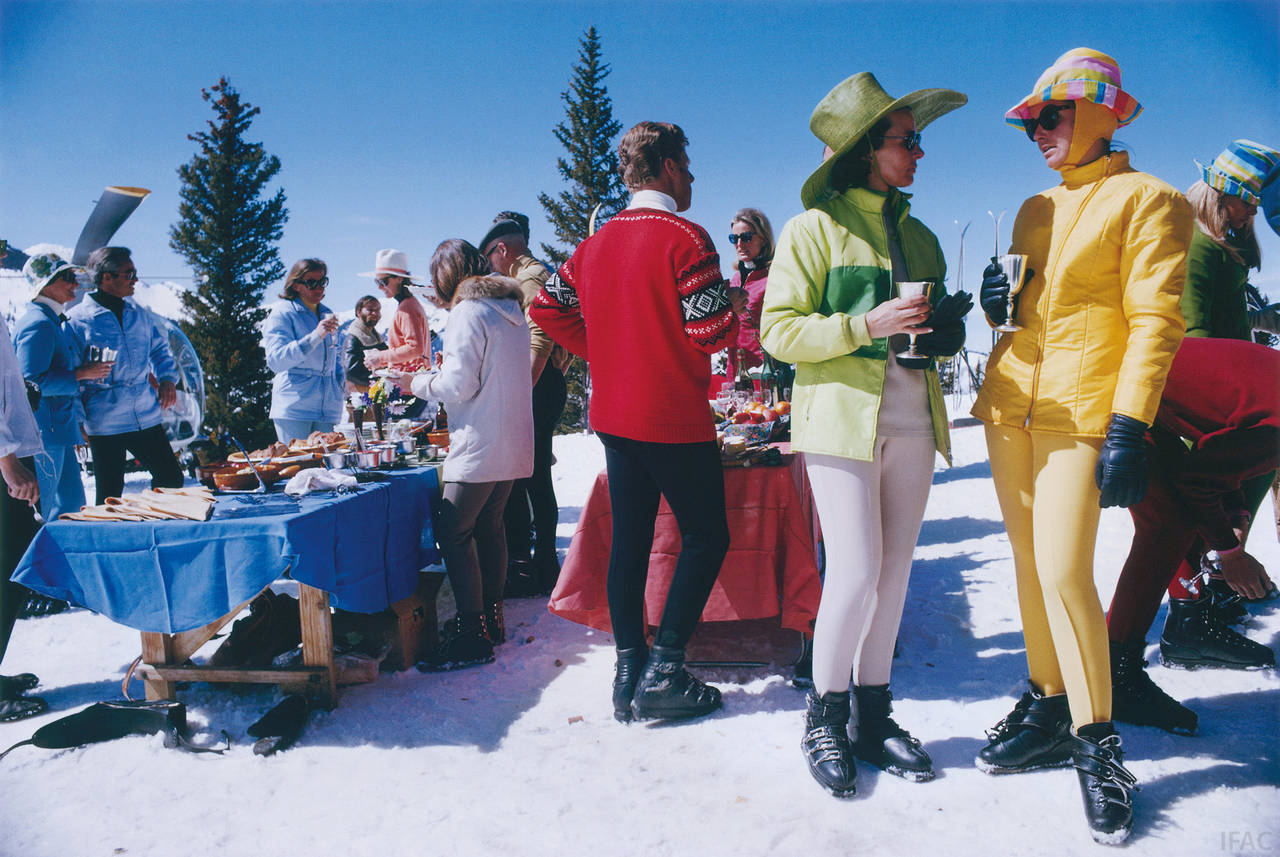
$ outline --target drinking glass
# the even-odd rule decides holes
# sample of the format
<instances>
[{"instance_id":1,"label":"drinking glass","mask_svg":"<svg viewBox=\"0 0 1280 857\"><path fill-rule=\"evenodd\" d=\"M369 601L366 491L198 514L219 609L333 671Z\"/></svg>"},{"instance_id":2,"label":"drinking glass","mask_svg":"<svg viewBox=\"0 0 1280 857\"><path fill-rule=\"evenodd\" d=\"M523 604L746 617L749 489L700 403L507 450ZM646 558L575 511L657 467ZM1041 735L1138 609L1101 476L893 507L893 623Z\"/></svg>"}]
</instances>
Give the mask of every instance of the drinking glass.
<instances>
[{"instance_id":1,"label":"drinking glass","mask_svg":"<svg viewBox=\"0 0 1280 857\"><path fill-rule=\"evenodd\" d=\"M1014 332L1024 328L1014 321L1014 298L1023 288L1027 256L1022 254L1008 254L998 257L997 263L1005 274L1009 284L1006 321L993 329L1000 332Z\"/></svg>"},{"instance_id":2,"label":"drinking glass","mask_svg":"<svg viewBox=\"0 0 1280 857\"><path fill-rule=\"evenodd\" d=\"M916 351L916 333L909 333L909 347L905 351L898 353L896 357L899 364L909 368L922 368L928 365L929 357ZM905 281L897 283L899 297L910 298L922 296L927 297L933 284L929 281Z\"/></svg>"}]
</instances>

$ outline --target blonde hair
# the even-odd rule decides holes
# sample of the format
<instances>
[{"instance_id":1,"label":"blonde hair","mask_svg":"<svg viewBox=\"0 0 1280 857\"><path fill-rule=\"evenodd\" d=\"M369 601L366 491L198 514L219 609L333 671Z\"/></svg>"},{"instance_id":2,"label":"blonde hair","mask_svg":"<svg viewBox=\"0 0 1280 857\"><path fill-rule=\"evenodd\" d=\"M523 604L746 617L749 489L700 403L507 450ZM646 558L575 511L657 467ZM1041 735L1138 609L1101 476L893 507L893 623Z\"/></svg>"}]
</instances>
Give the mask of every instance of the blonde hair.
<instances>
[{"instance_id":1,"label":"blonde hair","mask_svg":"<svg viewBox=\"0 0 1280 857\"><path fill-rule=\"evenodd\" d=\"M774 254L775 242L772 226L766 215L758 209L748 207L737 210L731 221L730 228L736 223L742 222L762 238L762 248L759 258L767 264L771 262Z\"/></svg>"},{"instance_id":2,"label":"blonde hair","mask_svg":"<svg viewBox=\"0 0 1280 857\"><path fill-rule=\"evenodd\" d=\"M1225 207L1225 197L1229 195L1212 187L1203 181L1198 181L1186 191L1186 197L1194 211L1198 225L1204 234L1225 250L1232 260L1243 266L1260 268L1260 251L1251 220L1240 230L1231 235Z\"/></svg>"}]
</instances>

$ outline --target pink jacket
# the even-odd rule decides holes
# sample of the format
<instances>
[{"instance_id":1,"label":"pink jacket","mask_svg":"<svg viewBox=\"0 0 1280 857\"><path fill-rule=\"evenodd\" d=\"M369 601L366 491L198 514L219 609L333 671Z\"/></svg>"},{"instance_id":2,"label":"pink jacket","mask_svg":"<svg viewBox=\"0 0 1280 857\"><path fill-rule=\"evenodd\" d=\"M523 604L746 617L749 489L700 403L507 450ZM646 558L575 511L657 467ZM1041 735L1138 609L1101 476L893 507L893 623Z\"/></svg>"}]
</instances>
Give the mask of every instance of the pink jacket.
<instances>
[{"instance_id":1,"label":"pink jacket","mask_svg":"<svg viewBox=\"0 0 1280 857\"><path fill-rule=\"evenodd\" d=\"M417 298L410 296L400 302L393 317L388 337L389 349L380 356L381 364L402 371L409 372L430 364L430 333L426 314Z\"/></svg>"},{"instance_id":2,"label":"pink jacket","mask_svg":"<svg viewBox=\"0 0 1280 857\"><path fill-rule=\"evenodd\" d=\"M740 268L730 277L729 287L744 287L748 293L747 314L739 317L739 325L736 346L728 348L728 360L727 377L732 380L737 375L739 360L748 369L761 365L764 358L764 351L760 342L760 326L762 307L768 276L768 268L754 270L748 274L745 286L742 281L742 269Z\"/></svg>"}]
</instances>

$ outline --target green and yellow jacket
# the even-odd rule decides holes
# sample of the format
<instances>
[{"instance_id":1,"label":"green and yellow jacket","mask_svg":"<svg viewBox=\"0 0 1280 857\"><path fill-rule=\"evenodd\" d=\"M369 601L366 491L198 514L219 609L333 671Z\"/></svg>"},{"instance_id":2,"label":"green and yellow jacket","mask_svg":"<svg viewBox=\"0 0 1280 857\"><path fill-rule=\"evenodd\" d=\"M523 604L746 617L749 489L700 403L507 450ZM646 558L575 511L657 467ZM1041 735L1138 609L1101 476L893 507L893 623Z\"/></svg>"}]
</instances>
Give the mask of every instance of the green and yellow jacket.
<instances>
[{"instance_id":1,"label":"green and yellow jacket","mask_svg":"<svg viewBox=\"0 0 1280 857\"><path fill-rule=\"evenodd\" d=\"M766 351L777 359L797 364L792 406L792 445L796 450L868 461L873 457L881 397L890 351L888 337L872 338L867 331L866 313L894 296L891 260L882 215L886 196L864 188L853 188L819 203L787 223L780 236L764 298L761 322L761 341ZM938 239L919 221L909 216L908 196L894 189L889 195L910 279L942 283L947 272ZM937 450L950 462L950 443L945 406L935 366L927 368L928 399ZM932 297L934 303L943 293L939 286Z\"/></svg>"}]
</instances>

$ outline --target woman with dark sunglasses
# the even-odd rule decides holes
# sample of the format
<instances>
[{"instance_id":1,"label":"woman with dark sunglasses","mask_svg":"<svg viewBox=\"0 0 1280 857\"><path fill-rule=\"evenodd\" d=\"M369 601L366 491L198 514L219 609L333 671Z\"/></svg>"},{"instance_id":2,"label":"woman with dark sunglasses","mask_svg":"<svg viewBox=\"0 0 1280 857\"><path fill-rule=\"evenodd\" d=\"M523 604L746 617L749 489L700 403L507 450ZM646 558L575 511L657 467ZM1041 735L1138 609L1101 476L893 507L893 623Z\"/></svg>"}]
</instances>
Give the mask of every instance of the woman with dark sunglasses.
<instances>
[{"instance_id":1,"label":"woman with dark sunglasses","mask_svg":"<svg viewBox=\"0 0 1280 857\"><path fill-rule=\"evenodd\" d=\"M730 379L737 377L740 368L749 369L761 365L766 357L759 338L760 319L763 299L775 246L773 230L768 218L756 208L742 208L737 211L732 219L728 238L733 248L736 261L735 270L729 281L730 287L742 287L747 293L746 311L740 314L737 342L728 349L727 373Z\"/></svg>"},{"instance_id":2,"label":"woman with dark sunglasses","mask_svg":"<svg viewBox=\"0 0 1280 857\"><path fill-rule=\"evenodd\" d=\"M963 315L972 303L968 296L946 296L933 306L926 296L896 297L896 282L931 281L939 294L947 272L937 237L910 214L906 194L921 158L920 131L932 121L966 103L963 93L942 89L919 90L897 100L885 93L871 73L860 73L839 84L816 107L809 126L834 152L804 184L800 197L807 210L787 223L779 242L763 304L761 342L770 355L797 364L792 407L792 447L802 452L824 534L826 571L813 640L812 677L802 748L814 779L838 798L855 794L855 758L906 779L919 782L934 778L931 758L922 745L891 717L890 673L915 545L920 531L937 453L951 457L947 417L933 356L951 357L964 342ZM915 365L896 359L910 333L918 333L917 349L930 356Z\"/></svg>"},{"instance_id":3,"label":"woman with dark sunglasses","mask_svg":"<svg viewBox=\"0 0 1280 857\"><path fill-rule=\"evenodd\" d=\"M1118 845L1132 829L1131 776L1123 766L1120 740L1112 724L1112 693L1106 621L1093 580L1093 559L1100 507L1132 505L1142 499L1148 481L1144 434L1155 418L1165 379L1185 330L1179 306L1193 224L1191 208L1175 189L1130 167L1127 153L1113 148L1112 134L1138 116L1140 104L1121 88L1119 66L1110 56L1079 47L1061 56L1037 81L1032 93L1006 114L1006 121L1024 131L1062 182L1024 202L1014 226L1009 252L1026 256L1024 285L1009 312L1010 282L996 262L985 270L980 302L992 325L1001 325L1011 313L1022 329L1004 334L992 352L973 415L985 423L991 468L1013 555L1031 686L1009 715L995 727L975 763L987 773L1014 773L1048 767L1077 767L1088 825L1096 842Z\"/></svg>"},{"instance_id":4,"label":"woman with dark sunglasses","mask_svg":"<svg viewBox=\"0 0 1280 857\"><path fill-rule=\"evenodd\" d=\"M405 252L394 249L384 249L377 252L375 259L375 270L360 275L374 278L379 289L386 298L396 302L396 307L387 336L388 349L365 354L365 365L369 369L391 368L403 373L411 373L429 365L431 354L431 334L425 310L409 288L413 283Z\"/></svg>"},{"instance_id":5,"label":"woman with dark sunglasses","mask_svg":"<svg viewBox=\"0 0 1280 857\"><path fill-rule=\"evenodd\" d=\"M297 438L305 438L315 431L331 431L340 418L344 402L345 366L337 318L321 301L328 283L327 267L323 261L312 258L300 260L293 265L286 279L280 302L273 307L263 326L263 345L268 366L274 373L270 417L274 423L279 441L286 444Z\"/></svg>"}]
</instances>

